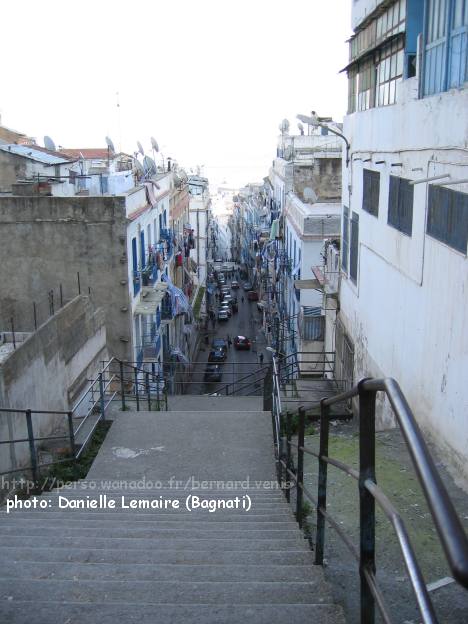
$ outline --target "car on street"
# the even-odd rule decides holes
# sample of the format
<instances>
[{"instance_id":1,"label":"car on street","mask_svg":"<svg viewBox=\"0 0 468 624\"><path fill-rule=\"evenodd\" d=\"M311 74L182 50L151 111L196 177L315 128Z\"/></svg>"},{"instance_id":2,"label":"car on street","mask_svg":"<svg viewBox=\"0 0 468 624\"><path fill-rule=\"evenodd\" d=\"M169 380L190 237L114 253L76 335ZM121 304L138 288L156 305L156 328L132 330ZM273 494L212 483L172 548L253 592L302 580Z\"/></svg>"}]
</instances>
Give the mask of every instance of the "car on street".
<instances>
[{"instance_id":1,"label":"car on street","mask_svg":"<svg viewBox=\"0 0 468 624\"><path fill-rule=\"evenodd\" d=\"M232 302L233 298L230 294L224 294L223 299L222 297L222 302L224 303L228 303Z\"/></svg>"},{"instance_id":2,"label":"car on street","mask_svg":"<svg viewBox=\"0 0 468 624\"><path fill-rule=\"evenodd\" d=\"M234 279L231 283L231 288L234 289L238 289L239 287L239 283L235 280Z\"/></svg>"},{"instance_id":3,"label":"car on street","mask_svg":"<svg viewBox=\"0 0 468 624\"><path fill-rule=\"evenodd\" d=\"M205 368L204 381L207 382L220 382L222 379L222 368L218 365L210 365Z\"/></svg>"},{"instance_id":4,"label":"car on street","mask_svg":"<svg viewBox=\"0 0 468 624\"><path fill-rule=\"evenodd\" d=\"M247 293L247 299L250 301L258 301L259 297L258 296L258 292L253 290L252 290Z\"/></svg>"},{"instance_id":5,"label":"car on street","mask_svg":"<svg viewBox=\"0 0 468 624\"><path fill-rule=\"evenodd\" d=\"M227 313L226 309L220 309L218 312L218 321L221 322L227 322L229 318L228 311Z\"/></svg>"},{"instance_id":6,"label":"car on street","mask_svg":"<svg viewBox=\"0 0 468 624\"><path fill-rule=\"evenodd\" d=\"M236 297L233 297L230 302L231 308L234 314L238 312L238 302Z\"/></svg>"},{"instance_id":7,"label":"car on street","mask_svg":"<svg viewBox=\"0 0 468 624\"><path fill-rule=\"evenodd\" d=\"M208 358L208 362L224 362L226 359L227 355L224 349L222 348L215 348L210 351Z\"/></svg>"},{"instance_id":8,"label":"car on street","mask_svg":"<svg viewBox=\"0 0 468 624\"><path fill-rule=\"evenodd\" d=\"M229 319L232 315L232 311L229 303L228 302L224 303L225 302L221 303L219 310L221 311L225 311L228 315Z\"/></svg>"},{"instance_id":9,"label":"car on street","mask_svg":"<svg viewBox=\"0 0 468 624\"><path fill-rule=\"evenodd\" d=\"M251 346L251 342L250 341L247 337L238 335L240 336L235 337L233 342L234 346L237 350L250 350Z\"/></svg>"},{"instance_id":10,"label":"car on street","mask_svg":"<svg viewBox=\"0 0 468 624\"><path fill-rule=\"evenodd\" d=\"M243 285L244 292L245 291L251 291L253 288L252 284L249 282L245 282Z\"/></svg>"},{"instance_id":11,"label":"car on street","mask_svg":"<svg viewBox=\"0 0 468 624\"><path fill-rule=\"evenodd\" d=\"M212 349L222 349L227 356L228 346L227 341L224 339L219 338L215 338L212 342L212 346L211 344Z\"/></svg>"}]
</instances>

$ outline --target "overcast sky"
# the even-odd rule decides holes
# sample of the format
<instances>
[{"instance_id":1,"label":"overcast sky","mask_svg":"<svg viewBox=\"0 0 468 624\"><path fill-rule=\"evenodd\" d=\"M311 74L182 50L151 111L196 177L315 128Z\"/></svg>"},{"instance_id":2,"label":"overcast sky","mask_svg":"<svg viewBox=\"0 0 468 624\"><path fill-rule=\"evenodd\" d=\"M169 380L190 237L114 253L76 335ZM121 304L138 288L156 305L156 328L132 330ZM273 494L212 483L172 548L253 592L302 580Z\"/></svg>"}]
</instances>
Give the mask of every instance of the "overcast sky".
<instances>
[{"instance_id":1,"label":"overcast sky","mask_svg":"<svg viewBox=\"0 0 468 624\"><path fill-rule=\"evenodd\" d=\"M105 147L105 135L111 136L117 148L133 152L138 139L150 153L150 137L155 136L165 156L176 158L186 168L205 164L205 173L217 182L224 180L230 185L240 185L266 176L274 154L279 123L285 116L296 129L295 115L312 111L341 120L346 110L346 78L339 72L347 63L346 39L350 36L350 0L166 0L135 0L131 1L81 0L76 3L51 0L1 1L2 32L0 39L1 76L0 109L3 124L36 137L41 145L45 134L64 147ZM121 106L117 109L117 91Z\"/></svg>"}]
</instances>

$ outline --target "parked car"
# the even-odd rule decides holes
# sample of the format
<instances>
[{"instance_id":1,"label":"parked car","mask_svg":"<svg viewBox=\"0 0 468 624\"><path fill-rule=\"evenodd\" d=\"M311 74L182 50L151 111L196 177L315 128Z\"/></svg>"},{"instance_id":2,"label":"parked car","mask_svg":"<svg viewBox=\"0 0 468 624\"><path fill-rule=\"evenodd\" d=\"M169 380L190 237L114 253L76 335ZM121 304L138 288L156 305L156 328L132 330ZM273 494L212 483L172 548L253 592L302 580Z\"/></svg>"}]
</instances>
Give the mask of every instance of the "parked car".
<instances>
[{"instance_id":1,"label":"parked car","mask_svg":"<svg viewBox=\"0 0 468 624\"><path fill-rule=\"evenodd\" d=\"M218 321L223 322L227 322L229 318L228 311L227 313L226 309L220 309L218 312Z\"/></svg>"},{"instance_id":2,"label":"parked car","mask_svg":"<svg viewBox=\"0 0 468 624\"><path fill-rule=\"evenodd\" d=\"M227 356L228 347L227 342L225 339L223 339L217 338L212 341L212 346L211 344L212 349L222 349Z\"/></svg>"},{"instance_id":3,"label":"parked car","mask_svg":"<svg viewBox=\"0 0 468 624\"><path fill-rule=\"evenodd\" d=\"M215 348L210 351L208 358L208 362L224 362L226 359L227 355L224 349L222 348Z\"/></svg>"},{"instance_id":4,"label":"parked car","mask_svg":"<svg viewBox=\"0 0 468 624\"><path fill-rule=\"evenodd\" d=\"M224 295L222 299L222 303L230 303L232 302L233 298L230 294L224 294Z\"/></svg>"},{"instance_id":5,"label":"parked car","mask_svg":"<svg viewBox=\"0 0 468 624\"><path fill-rule=\"evenodd\" d=\"M225 279L224 273L220 272L218 272L218 276L217 277L218 281L224 281Z\"/></svg>"},{"instance_id":6,"label":"parked car","mask_svg":"<svg viewBox=\"0 0 468 624\"><path fill-rule=\"evenodd\" d=\"M251 291L253 288L252 284L249 282L245 282L243 285L244 292L245 291Z\"/></svg>"},{"instance_id":7,"label":"parked car","mask_svg":"<svg viewBox=\"0 0 468 624\"><path fill-rule=\"evenodd\" d=\"M232 311L229 303L228 302L224 303L224 301L220 306L220 311L224 310L228 314L228 318L232 316Z\"/></svg>"},{"instance_id":8,"label":"parked car","mask_svg":"<svg viewBox=\"0 0 468 624\"><path fill-rule=\"evenodd\" d=\"M258 301L259 298L258 295L257 291L252 290L247 293L247 299L250 301Z\"/></svg>"},{"instance_id":9,"label":"parked car","mask_svg":"<svg viewBox=\"0 0 468 624\"><path fill-rule=\"evenodd\" d=\"M235 280L234 279L231 283L231 288L234 289L238 289L239 287L239 283Z\"/></svg>"},{"instance_id":10,"label":"parked car","mask_svg":"<svg viewBox=\"0 0 468 624\"><path fill-rule=\"evenodd\" d=\"M236 336L233 341L234 347L238 350L250 350L251 346L251 342L250 341L247 337L243 336Z\"/></svg>"},{"instance_id":11,"label":"parked car","mask_svg":"<svg viewBox=\"0 0 468 624\"><path fill-rule=\"evenodd\" d=\"M206 367L204 377L204 382L220 382L222 379L222 368L218 365L212 365Z\"/></svg>"}]
</instances>

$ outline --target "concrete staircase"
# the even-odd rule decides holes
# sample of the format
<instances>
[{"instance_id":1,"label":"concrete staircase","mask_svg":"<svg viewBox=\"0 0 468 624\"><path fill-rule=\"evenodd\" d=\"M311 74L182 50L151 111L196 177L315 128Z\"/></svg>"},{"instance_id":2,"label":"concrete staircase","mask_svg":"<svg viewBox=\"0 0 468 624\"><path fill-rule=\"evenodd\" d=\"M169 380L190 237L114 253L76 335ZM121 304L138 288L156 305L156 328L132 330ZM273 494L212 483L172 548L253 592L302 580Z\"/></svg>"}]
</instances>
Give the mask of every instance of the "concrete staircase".
<instances>
[{"instance_id":1,"label":"concrete staircase","mask_svg":"<svg viewBox=\"0 0 468 624\"><path fill-rule=\"evenodd\" d=\"M28 511L1 512L0 535L0 621L15 624L67 624L131 622L142 624L158 622L211 624L249 622L261 624L292 623L343 624L342 609L335 605L321 568L313 566L311 553L281 492L275 488L270 414L260 411L258 399L230 402L223 398L189 397L191 412L181 408L186 398L179 397L167 412L125 412L118 414L85 482L77 482L72 488L46 493L37 499L47 501L47 508ZM97 500L103 495L116 502L116 509L61 509L59 503ZM180 501L180 509L124 509L121 505L162 500ZM225 508L213 512L200 509L188 511L184 505L189 494ZM226 500L250 501L250 510L226 508Z\"/></svg>"}]
</instances>

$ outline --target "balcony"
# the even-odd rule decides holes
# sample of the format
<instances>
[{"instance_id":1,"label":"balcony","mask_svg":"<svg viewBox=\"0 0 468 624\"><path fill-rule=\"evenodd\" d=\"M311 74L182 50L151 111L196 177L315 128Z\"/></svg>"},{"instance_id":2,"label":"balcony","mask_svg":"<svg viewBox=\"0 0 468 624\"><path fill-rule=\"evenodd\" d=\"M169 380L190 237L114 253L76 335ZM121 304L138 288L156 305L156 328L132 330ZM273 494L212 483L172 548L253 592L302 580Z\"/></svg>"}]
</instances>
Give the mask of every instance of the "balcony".
<instances>
[{"instance_id":1,"label":"balcony","mask_svg":"<svg viewBox=\"0 0 468 624\"><path fill-rule=\"evenodd\" d=\"M164 243L165 247L165 260L169 260L174 252L174 240L175 236L173 230L169 228L161 228L160 233L160 239L161 243Z\"/></svg>"}]
</instances>

